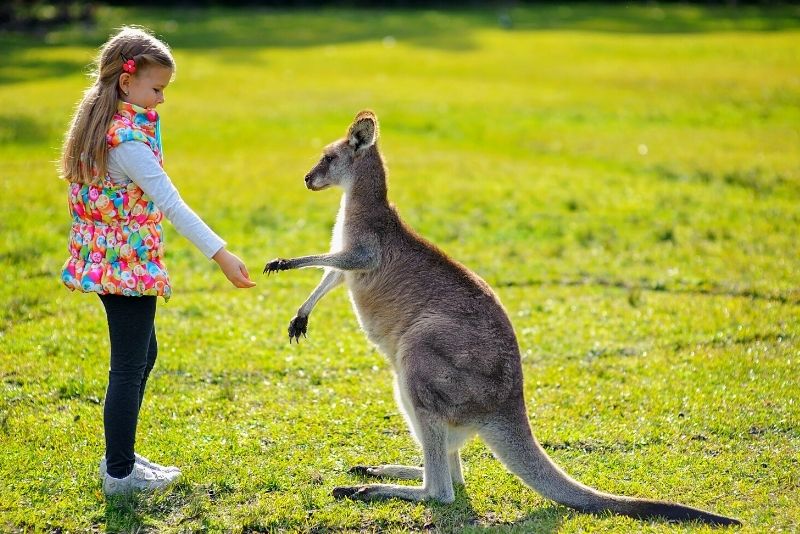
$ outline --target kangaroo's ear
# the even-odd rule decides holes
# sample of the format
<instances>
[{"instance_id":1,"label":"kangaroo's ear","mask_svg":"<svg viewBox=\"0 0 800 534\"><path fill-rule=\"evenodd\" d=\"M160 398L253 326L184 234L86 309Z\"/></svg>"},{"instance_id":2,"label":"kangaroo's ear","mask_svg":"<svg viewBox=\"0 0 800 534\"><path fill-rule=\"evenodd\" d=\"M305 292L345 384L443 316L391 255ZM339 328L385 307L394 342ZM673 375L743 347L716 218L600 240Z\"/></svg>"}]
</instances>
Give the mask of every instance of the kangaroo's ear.
<instances>
[{"instance_id":1,"label":"kangaroo's ear","mask_svg":"<svg viewBox=\"0 0 800 534\"><path fill-rule=\"evenodd\" d=\"M374 145L378 138L379 130L377 119L375 115L372 111L366 110L360 112L355 118L348 131L347 136L349 144L357 152L361 151Z\"/></svg>"}]
</instances>

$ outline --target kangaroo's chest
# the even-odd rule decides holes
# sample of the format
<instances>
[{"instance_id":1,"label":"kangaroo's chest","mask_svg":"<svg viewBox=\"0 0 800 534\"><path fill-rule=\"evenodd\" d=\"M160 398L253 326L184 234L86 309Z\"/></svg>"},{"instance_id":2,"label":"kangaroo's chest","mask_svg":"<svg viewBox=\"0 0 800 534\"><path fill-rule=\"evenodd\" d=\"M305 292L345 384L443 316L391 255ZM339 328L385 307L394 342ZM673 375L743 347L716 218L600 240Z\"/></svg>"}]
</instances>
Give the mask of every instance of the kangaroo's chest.
<instances>
[{"instance_id":1,"label":"kangaroo's chest","mask_svg":"<svg viewBox=\"0 0 800 534\"><path fill-rule=\"evenodd\" d=\"M343 195L340 204L340 206L333 229L330 246L330 252L333 253L340 252L344 247L344 230L345 224L346 200L346 195Z\"/></svg>"},{"instance_id":2,"label":"kangaroo's chest","mask_svg":"<svg viewBox=\"0 0 800 534\"><path fill-rule=\"evenodd\" d=\"M352 305L360 325L368 338L382 352L391 359L393 359L397 344L397 324L396 310L388 302L386 275L382 266L378 268L379 272L368 273L344 271L344 277ZM358 239L358 235L352 235L354 225L348 219L347 204L348 200L346 192L342 197L332 233L330 248L331 253L341 252Z\"/></svg>"}]
</instances>

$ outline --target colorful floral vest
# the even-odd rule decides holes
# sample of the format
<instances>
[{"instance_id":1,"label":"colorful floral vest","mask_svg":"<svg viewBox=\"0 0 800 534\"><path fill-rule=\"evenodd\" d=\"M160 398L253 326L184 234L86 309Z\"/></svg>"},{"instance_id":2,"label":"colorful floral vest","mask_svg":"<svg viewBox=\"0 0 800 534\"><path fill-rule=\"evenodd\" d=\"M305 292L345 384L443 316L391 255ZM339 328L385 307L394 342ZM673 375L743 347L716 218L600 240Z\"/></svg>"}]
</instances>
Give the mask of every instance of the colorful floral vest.
<instances>
[{"instance_id":1,"label":"colorful floral vest","mask_svg":"<svg viewBox=\"0 0 800 534\"><path fill-rule=\"evenodd\" d=\"M171 289L168 274L163 262L164 249L161 223L163 214L134 182L116 186L107 174L100 185L70 183L68 191L68 199L72 222L68 248L71 255L62 268L62 281L70 290L131 296L155 295L170 299ZM142 108L125 102L119 102L117 112L114 116L106 137L109 151L123 142L133 141L145 143L162 163L159 119L155 110Z\"/></svg>"}]
</instances>

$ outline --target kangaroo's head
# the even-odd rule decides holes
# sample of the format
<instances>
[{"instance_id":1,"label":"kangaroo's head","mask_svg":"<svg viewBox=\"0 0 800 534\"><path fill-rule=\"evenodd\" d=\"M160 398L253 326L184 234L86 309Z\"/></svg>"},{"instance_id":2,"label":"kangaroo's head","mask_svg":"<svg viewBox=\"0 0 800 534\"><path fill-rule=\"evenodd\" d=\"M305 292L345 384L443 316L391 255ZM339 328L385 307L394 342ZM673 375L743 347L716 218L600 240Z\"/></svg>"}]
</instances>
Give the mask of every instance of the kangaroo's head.
<instances>
[{"instance_id":1,"label":"kangaroo's head","mask_svg":"<svg viewBox=\"0 0 800 534\"><path fill-rule=\"evenodd\" d=\"M349 190L357 176L360 165L372 151L377 140L379 128L377 119L373 111L365 110L358 113L344 138L332 143L326 147L320 160L304 177L307 188L316 191L333 186L339 186Z\"/></svg>"}]
</instances>

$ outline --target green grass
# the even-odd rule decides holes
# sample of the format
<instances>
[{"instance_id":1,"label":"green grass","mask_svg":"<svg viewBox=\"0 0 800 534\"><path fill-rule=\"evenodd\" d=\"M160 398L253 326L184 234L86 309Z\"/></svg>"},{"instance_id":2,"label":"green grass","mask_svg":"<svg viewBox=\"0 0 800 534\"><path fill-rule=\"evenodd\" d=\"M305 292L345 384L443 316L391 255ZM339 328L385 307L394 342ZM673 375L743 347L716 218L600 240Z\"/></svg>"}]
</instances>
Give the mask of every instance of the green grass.
<instances>
[{"instance_id":1,"label":"green grass","mask_svg":"<svg viewBox=\"0 0 800 534\"><path fill-rule=\"evenodd\" d=\"M511 29L500 27L496 11L269 11L100 9L98 29L70 28L39 38L0 34L0 303L0 531L399 531L410 530L536 532L672 532L675 525L582 515L545 500L513 478L477 440L464 449L467 485L453 505L333 501L331 488L358 481L345 470L355 463L419 463L420 456L392 399L390 369L361 333L342 288L325 297L312 317L308 341L288 345L287 323L319 278L315 270L261 277L266 259L325 251L338 201L336 192L309 193L301 181L325 144L342 135L358 109L373 108L382 123L381 147L390 168L390 195L408 222L495 286L514 323L522 346L528 406L534 431L551 455L578 479L607 491L676 500L741 518L748 533L800 529L800 285L800 12L795 8L613 7L578 5L513 8ZM137 449L148 457L183 467L184 479L168 494L105 501L95 474L103 446L102 409L108 366L106 327L98 298L63 290L57 276L66 254L67 202L53 164L72 108L86 84L86 66L110 29L123 23L149 24L173 46L179 69L162 112L167 169L185 198L246 262L259 285L251 291L233 290L219 271L167 224L168 260L176 296L157 313L161 353L142 410ZM676 530L705 531L691 523Z\"/></svg>"}]
</instances>

